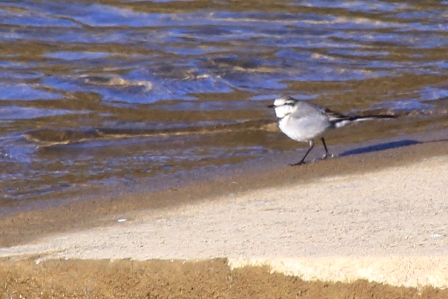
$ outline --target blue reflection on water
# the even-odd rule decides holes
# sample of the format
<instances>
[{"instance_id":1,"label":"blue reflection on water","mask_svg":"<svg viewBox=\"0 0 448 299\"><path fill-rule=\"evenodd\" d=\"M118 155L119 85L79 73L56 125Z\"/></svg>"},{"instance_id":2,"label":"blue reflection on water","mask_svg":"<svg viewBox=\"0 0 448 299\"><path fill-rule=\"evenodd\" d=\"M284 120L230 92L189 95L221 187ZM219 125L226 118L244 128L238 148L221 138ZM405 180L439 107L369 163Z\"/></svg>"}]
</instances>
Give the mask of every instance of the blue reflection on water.
<instances>
[{"instance_id":1,"label":"blue reflection on water","mask_svg":"<svg viewBox=\"0 0 448 299\"><path fill-rule=\"evenodd\" d=\"M85 110L81 111L77 111L65 109L42 109L29 107L11 106L0 106L0 118L3 119L15 120L26 119L31 119L43 117L62 115L77 114L86 114L89 112Z\"/></svg>"},{"instance_id":2,"label":"blue reflection on water","mask_svg":"<svg viewBox=\"0 0 448 299\"><path fill-rule=\"evenodd\" d=\"M49 99L53 99L62 98L62 96L56 93L54 93L43 91L26 84L4 83L0 85L0 100L24 100Z\"/></svg>"},{"instance_id":3,"label":"blue reflection on water","mask_svg":"<svg viewBox=\"0 0 448 299\"><path fill-rule=\"evenodd\" d=\"M209 138L199 139L193 137L139 140L99 140L44 149L27 142L21 136L24 131L45 128L62 131L68 126L75 130L87 130L92 126L160 129L226 125L253 118L270 117L263 103L281 95L294 95L303 100L313 99L326 100L331 104L349 106L353 104L345 100L344 93L353 93L365 80L393 78L400 82L400 76L437 75L432 79L445 77L448 66L445 50L448 43L447 9L437 4L381 1L312 1L280 2L264 10L264 3L247 8L230 3L210 3L209 7L201 9L171 9L179 3L168 3L160 11L152 11L149 1L110 1L109 5L74 1L3 1L0 5L0 37L2 58L0 65L0 163L17 163L17 173L0 173L0 177L8 187L24 179L54 177L56 182L64 181L68 175L86 175L88 181L97 183L132 179L133 171L155 174L183 170L172 165L194 161L210 165L219 157L259 157L271 144L258 135L257 144L240 145L246 141L244 137L228 146L204 144ZM407 81L400 84L383 87L386 91L370 99L370 94L364 94L366 106L403 111L435 109L436 100L448 97L444 83L433 86L407 86ZM145 123L147 111L157 118L158 123ZM136 4L132 10L127 4L141 2L142 10ZM82 167L82 173L70 172L75 167ZM188 119L189 113L195 114L193 120ZM123 178L122 170L130 177Z\"/></svg>"},{"instance_id":4,"label":"blue reflection on water","mask_svg":"<svg viewBox=\"0 0 448 299\"><path fill-rule=\"evenodd\" d=\"M90 59L96 59L108 57L110 55L109 53L95 52L76 52L62 51L58 51L60 52L56 52L45 54L44 57L61 59L66 60L71 60Z\"/></svg>"}]
</instances>

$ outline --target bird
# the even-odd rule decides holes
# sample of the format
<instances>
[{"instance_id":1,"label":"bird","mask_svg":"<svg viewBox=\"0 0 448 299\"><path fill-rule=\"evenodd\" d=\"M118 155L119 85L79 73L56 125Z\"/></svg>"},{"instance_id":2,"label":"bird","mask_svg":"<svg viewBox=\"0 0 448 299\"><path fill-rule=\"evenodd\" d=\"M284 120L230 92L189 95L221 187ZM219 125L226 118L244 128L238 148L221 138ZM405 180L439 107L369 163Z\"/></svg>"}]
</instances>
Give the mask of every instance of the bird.
<instances>
[{"instance_id":1,"label":"bird","mask_svg":"<svg viewBox=\"0 0 448 299\"><path fill-rule=\"evenodd\" d=\"M273 104L267 107L274 108L280 130L291 139L300 142L308 142L309 146L303 158L299 162L289 165L294 166L305 164L305 159L314 147L314 140L320 138L326 151L322 158L334 157L329 152L323 136L329 130L342 127L353 122L375 119L380 119L395 118L395 115L346 115L331 110L319 105L305 101L296 99L290 96L276 98Z\"/></svg>"}]
</instances>

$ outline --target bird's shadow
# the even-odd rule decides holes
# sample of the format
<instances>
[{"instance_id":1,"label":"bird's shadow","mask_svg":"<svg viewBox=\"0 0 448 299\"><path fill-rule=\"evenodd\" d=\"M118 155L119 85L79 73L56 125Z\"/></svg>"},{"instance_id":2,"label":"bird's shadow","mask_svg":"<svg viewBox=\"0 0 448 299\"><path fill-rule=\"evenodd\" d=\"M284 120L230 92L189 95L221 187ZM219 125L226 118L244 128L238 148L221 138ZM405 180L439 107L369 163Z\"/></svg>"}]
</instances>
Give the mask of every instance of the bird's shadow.
<instances>
[{"instance_id":1,"label":"bird's shadow","mask_svg":"<svg viewBox=\"0 0 448 299\"><path fill-rule=\"evenodd\" d=\"M380 151L385 150L396 148L408 146L425 143L420 141L412 140L402 140L400 141L389 142L368 146L359 148L342 152L339 156L347 156L361 154Z\"/></svg>"}]
</instances>

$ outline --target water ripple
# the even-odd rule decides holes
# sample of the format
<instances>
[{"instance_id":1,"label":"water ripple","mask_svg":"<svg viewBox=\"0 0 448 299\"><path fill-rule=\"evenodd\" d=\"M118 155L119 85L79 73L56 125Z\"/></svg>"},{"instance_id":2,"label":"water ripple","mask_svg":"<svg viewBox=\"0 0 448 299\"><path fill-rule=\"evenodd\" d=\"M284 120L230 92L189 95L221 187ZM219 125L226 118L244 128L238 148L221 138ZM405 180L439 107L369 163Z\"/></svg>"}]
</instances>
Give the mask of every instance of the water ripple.
<instances>
[{"instance_id":1,"label":"water ripple","mask_svg":"<svg viewBox=\"0 0 448 299\"><path fill-rule=\"evenodd\" d=\"M112 0L99 4L81 0L67 1L42 0L16 1L9 0L0 4L0 166L0 192L3 197L27 198L81 184L133 183L138 178L182 171L196 167L218 166L258 157L270 149L291 149L291 143L279 137L272 126L256 125L274 117L265 107L276 97L289 94L304 100L315 100L337 110L359 111L381 108L405 114L436 115L446 110L448 55L448 9L445 3L432 2L364 1L333 1L255 2L216 1L205 4L197 1L126 1ZM43 136L52 147L43 147Z\"/></svg>"}]
</instances>

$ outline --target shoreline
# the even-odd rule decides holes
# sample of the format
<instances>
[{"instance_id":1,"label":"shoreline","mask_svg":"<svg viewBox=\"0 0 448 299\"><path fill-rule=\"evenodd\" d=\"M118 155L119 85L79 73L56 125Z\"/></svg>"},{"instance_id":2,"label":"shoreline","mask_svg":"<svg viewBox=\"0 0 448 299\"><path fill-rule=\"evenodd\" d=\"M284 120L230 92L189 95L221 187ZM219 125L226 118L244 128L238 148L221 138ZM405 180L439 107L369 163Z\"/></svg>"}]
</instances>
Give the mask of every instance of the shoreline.
<instances>
[{"instance_id":1,"label":"shoreline","mask_svg":"<svg viewBox=\"0 0 448 299\"><path fill-rule=\"evenodd\" d=\"M448 288L448 243L446 211L446 187L448 183L448 130L432 134L408 136L404 139L384 142L373 141L353 149L340 150L342 157L299 167L260 165L251 169L172 189L146 194L153 201L132 205L137 201L145 198L145 193L135 193L92 202L83 200L72 205L18 214L15 230L21 232L21 239L11 233L12 244L0 247L0 260L6 263L30 259L38 264L53 260L116 260L131 259L135 261L156 260L206 261L225 257L231 270L247 266L268 267L269 273L276 272L309 280L353 282L359 279L409 287L431 286L442 289ZM79 214L87 208L97 215L96 219ZM26 227L29 222L46 219L39 227ZM78 222L67 229L69 221L77 217ZM152 209L139 209L144 205L153 205ZM2 225L2 237L9 227ZM384 150L373 150L380 144ZM263 172L258 170L265 167L271 170ZM60 215L54 219L49 215Z\"/></svg>"},{"instance_id":2,"label":"shoreline","mask_svg":"<svg viewBox=\"0 0 448 299\"><path fill-rule=\"evenodd\" d=\"M217 198L231 194L238 194L262 188L274 187L278 188L294 184L306 184L320 178L336 176L340 174L361 174L396 166L402 166L433 156L446 155L447 151L448 129L434 132L414 134L354 144L331 146L332 151L341 154L336 158L303 165L299 167L290 167L288 164L295 160L300 153L291 152L282 156L277 155L220 168L219 172L214 169L202 169L157 180L145 181L136 186L116 186L105 188L89 188L68 193L64 198L42 199L45 203L43 208L37 203L29 210L18 209L13 213L0 218L0 248L25 243L49 234L68 232L89 228L114 225L117 217L133 219L138 211L148 211L174 208L205 201L213 201ZM310 155L310 159L317 158L322 149L318 146Z\"/></svg>"}]
</instances>

